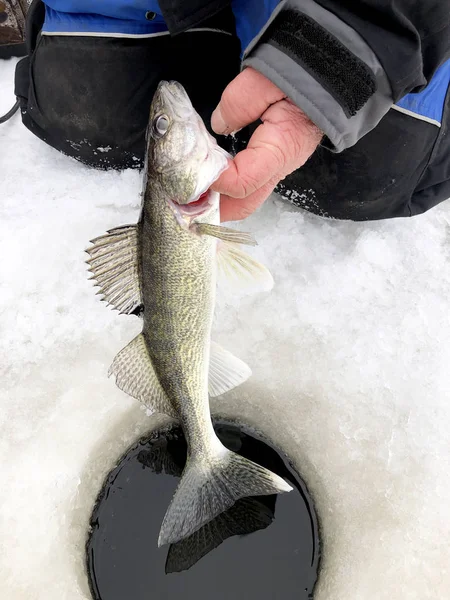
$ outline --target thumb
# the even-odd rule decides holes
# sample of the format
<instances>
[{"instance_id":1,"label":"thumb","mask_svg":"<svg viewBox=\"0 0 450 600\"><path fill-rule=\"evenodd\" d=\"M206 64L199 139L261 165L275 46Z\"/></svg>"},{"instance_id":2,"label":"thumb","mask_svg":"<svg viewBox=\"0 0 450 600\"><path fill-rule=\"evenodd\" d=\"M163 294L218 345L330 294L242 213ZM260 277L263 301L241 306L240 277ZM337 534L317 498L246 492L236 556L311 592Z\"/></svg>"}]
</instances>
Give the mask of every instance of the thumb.
<instances>
[{"instance_id":1,"label":"thumb","mask_svg":"<svg viewBox=\"0 0 450 600\"><path fill-rule=\"evenodd\" d=\"M228 84L223 93L220 101L211 118L212 129L218 134L230 134L258 120L270 105L287 97L282 91L263 75L249 66Z\"/></svg>"}]
</instances>

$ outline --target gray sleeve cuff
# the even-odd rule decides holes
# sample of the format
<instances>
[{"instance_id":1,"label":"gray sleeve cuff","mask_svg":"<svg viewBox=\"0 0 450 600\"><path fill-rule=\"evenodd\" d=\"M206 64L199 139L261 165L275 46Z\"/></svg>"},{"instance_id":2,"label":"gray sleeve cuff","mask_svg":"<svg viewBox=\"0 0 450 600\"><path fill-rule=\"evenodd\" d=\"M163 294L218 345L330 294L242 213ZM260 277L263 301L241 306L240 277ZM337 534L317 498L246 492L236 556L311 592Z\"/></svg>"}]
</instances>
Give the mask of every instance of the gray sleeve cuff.
<instances>
[{"instance_id":1,"label":"gray sleeve cuff","mask_svg":"<svg viewBox=\"0 0 450 600\"><path fill-rule=\"evenodd\" d=\"M357 32L331 13L312 0L283 0L277 7L267 25L245 50L242 67L253 67L264 75L282 90L321 130L326 136L322 143L335 152L339 152L351 146L377 125L393 104L391 88L386 74L374 53Z\"/></svg>"}]
</instances>

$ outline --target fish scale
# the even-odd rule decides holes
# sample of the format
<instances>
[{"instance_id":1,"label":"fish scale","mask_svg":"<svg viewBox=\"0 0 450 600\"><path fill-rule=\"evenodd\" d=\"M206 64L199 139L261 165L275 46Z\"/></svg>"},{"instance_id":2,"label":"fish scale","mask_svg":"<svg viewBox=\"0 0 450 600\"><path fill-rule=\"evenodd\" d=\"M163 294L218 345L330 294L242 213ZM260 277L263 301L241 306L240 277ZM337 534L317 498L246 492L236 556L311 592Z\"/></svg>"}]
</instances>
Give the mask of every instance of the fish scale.
<instances>
[{"instance_id":1,"label":"fish scale","mask_svg":"<svg viewBox=\"0 0 450 600\"><path fill-rule=\"evenodd\" d=\"M208 406L208 375L207 368L215 295L215 240L208 236L199 236L180 228L166 202L152 202L150 197L144 206L141 230L144 242L142 256L144 315L144 332L152 362L162 386L180 416L184 430L190 438L188 442L191 450L199 448L206 451L211 425ZM170 353L159 351L161 347L171 349ZM149 192L154 198L157 193L153 187ZM163 196L164 189L158 192Z\"/></svg>"}]
</instances>

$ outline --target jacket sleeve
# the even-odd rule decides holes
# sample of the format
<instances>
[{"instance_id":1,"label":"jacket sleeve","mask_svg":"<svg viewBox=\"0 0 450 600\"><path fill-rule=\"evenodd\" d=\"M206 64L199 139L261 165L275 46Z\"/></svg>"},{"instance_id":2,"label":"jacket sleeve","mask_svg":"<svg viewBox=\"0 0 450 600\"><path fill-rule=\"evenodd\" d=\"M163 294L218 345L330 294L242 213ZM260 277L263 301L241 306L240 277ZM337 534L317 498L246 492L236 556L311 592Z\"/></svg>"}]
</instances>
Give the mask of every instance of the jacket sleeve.
<instances>
[{"instance_id":1,"label":"jacket sleeve","mask_svg":"<svg viewBox=\"0 0 450 600\"><path fill-rule=\"evenodd\" d=\"M243 67L250 66L261 72L287 94L325 134L324 144L334 151L339 152L355 144L358 140L375 127L391 106L406 94L422 90L430 81L434 72L450 55L450 0L281 0L263 29L244 52Z\"/></svg>"}]
</instances>

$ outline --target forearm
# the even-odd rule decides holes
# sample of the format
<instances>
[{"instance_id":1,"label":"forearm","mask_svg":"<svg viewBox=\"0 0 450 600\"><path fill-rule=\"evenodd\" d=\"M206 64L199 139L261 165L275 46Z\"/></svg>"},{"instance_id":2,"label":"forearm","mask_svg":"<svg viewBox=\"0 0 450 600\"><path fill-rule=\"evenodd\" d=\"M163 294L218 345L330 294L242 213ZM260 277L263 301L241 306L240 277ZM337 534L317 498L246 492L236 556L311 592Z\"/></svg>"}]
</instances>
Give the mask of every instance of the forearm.
<instances>
[{"instance_id":1,"label":"forearm","mask_svg":"<svg viewBox=\"0 0 450 600\"><path fill-rule=\"evenodd\" d=\"M251 66L261 72L287 94L312 120L327 135L323 142L335 151L340 151L354 144L377 124L395 102L407 93L420 90L428 83L434 71L448 56L450 45L448 22L450 7L447 1L414 2L405 0L403 9L399 0L395 4L390 0L362 0L356 3L339 0L288 0L280 3L266 27L245 51L243 66ZM429 14L436 4L436 14Z\"/></svg>"}]
</instances>

